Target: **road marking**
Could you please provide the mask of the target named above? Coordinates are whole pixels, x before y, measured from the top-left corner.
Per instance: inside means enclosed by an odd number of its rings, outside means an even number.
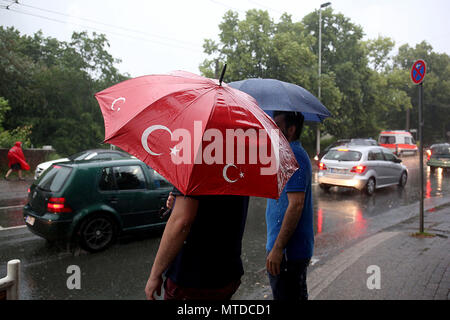
[[[16,208],[24,207],[24,205],[18,205],[14,206],[2,207],[0,207],[0,210],[4,210]]]
[[[27,226],[25,225],[21,225],[19,226],[8,227],[4,228],[5,227],[0,226],[0,231],[7,230],[15,229],[24,228]]]
[[[399,234],[401,232],[382,232],[371,237],[353,246],[337,256],[323,266],[312,271],[308,278],[308,287],[311,287],[309,297],[312,301],[319,295],[321,291],[325,289],[343,272],[354,263],[363,255],[383,242]]]

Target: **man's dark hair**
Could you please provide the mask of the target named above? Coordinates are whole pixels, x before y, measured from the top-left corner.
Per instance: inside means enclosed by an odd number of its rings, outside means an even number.
[[[275,118],[276,116],[283,115],[284,117],[285,124],[287,129],[291,127],[291,126],[295,126],[296,130],[294,136],[294,140],[298,140],[300,137],[302,130],[304,121],[304,117],[302,113],[300,112],[277,111],[274,111],[273,117]]]

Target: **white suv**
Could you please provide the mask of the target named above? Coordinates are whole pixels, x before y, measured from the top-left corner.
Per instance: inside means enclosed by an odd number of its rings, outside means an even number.
[[[113,160],[123,158],[135,158],[124,152],[116,150],[104,149],[91,149],[93,150],[88,150],[77,153],[66,158],[62,158],[55,160],[44,162],[39,164],[36,168],[35,172],[34,179],[38,179],[41,174],[53,164],[63,162],[81,160],[88,160],[93,159],[91,160],[104,159],[109,159]]]

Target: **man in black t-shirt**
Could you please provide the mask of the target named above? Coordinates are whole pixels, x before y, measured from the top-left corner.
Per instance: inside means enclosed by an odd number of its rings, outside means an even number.
[[[240,196],[185,196],[175,189],[173,193],[176,198],[173,210],[165,228],[161,241],[145,290],[148,299],[154,299],[154,293],[161,294],[161,287],[163,283],[162,275],[166,270],[165,299],[175,299],[179,300],[190,299],[223,300],[230,299],[240,284],[240,279],[244,272],[241,257],[241,250],[242,240],[247,214],[249,197]]]

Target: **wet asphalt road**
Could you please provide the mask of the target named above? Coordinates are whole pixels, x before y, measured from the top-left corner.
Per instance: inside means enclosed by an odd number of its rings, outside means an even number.
[[[31,181],[0,181],[0,277],[6,276],[6,261],[17,258],[22,261],[21,278],[21,299],[144,299],[143,290],[159,244],[161,232],[145,233],[122,238],[112,247],[103,253],[89,254],[80,250],[71,252],[60,246],[50,246],[42,239],[33,235],[24,227],[21,208],[26,200],[26,191]],[[365,237],[377,227],[380,227],[379,220],[388,223],[391,216],[381,216],[388,211],[398,210],[419,201],[419,182],[418,157],[403,157],[403,163],[408,167],[409,177],[407,185],[403,190],[394,186],[377,190],[374,196],[370,197],[353,190],[333,187],[329,193],[323,192],[313,180],[314,218],[314,228],[316,236],[315,253],[313,263],[326,261],[328,255],[358,238]],[[250,299],[255,291],[267,286],[264,264],[265,260],[265,199],[253,198],[250,203],[249,213],[244,237],[242,257],[246,273],[242,279],[242,285],[234,297],[238,299]],[[425,170],[425,198],[442,198],[450,196],[450,174],[438,171],[433,174]],[[66,272],[69,265],[78,265],[81,270],[81,290],[69,290],[65,284],[70,275]]]

